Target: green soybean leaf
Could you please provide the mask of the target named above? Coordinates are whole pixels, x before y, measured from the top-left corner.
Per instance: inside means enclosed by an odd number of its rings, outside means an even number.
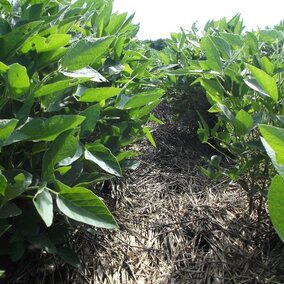
[[[224,95],[224,91],[219,81],[210,79],[203,78],[198,80],[202,86],[203,87],[205,88],[208,99],[213,103],[211,104],[223,102],[222,101]]]
[[[156,148],[157,147],[154,139],[152,135],[149,127],[144,127],[143,130],[143,132],[148,140],[150,142],[152,146]]]
[[[9,144],[24,140],[39,141],[53,141],[56,137],[62,133],[67,130],[74,129],[84,121],[85,117],[78,115],[56,115],[47,119],[43,118],[39,118],[33,119],[14,131],[7,141],[6,140],[5,145],[9,145]]]
[[[248,87],[249,87],[262,95],[266,97],[270,97],[269,95],[260,85],[254,78],[250,78],[252,79],[244,79],[244,81]]]
[[[261,62],[262,68],[267,74],[272,75],[273,75],[273,74],[275,67],[275,66],[268,57],[264,56],[261,58]]]
[[[206,65],[207,65],[209,69],[219,72],[222,72],[222,64],[219,51],[218,50],[211,37],[209,36],[206,37],[204,37],[201,42],[201,47],[206,50],[205,51],[207,60],[206,61]]]
[[[57,254],[67,263],[71,265],[76,268],[80,268],[81,264],[80,260],[76,253],[70,248],[66,247],[57,247]]]
[[[22,211],[16,204],[8,202],[4,206],[0,208],[0,219],[10,218],[13,217],[18,216],[22,214]]]
[[[91,65],[96,62],[107,52],[109,47],[113,41],[115,37],[103,37],[105,38],[93,39],[84,39],[79,41],[72,45],[63,57],[61,63],[63,68],[70,71],[79,69]]]
[[[268,196],[268,204],[269,214],[273,225],[280,238],[284,241],[284,178],[278,175],[276,175],[273,179],[269,189]]]
[[[104,88],[90,88],[86,89],[86,90],[79,99],[79,101],[84,102],[99,102],[106,99],[117,96],[121,90],[120,88],[110,87],[106,87]]]
[[[48,52],[46,52],[39,54],[39,63],[38,63],[40,67],[44,66],[59,60],[60,59],[61,59],[68,49],[69,48],[63,47],[62,47],[55,50]]]
[[[262,124],[258,126],[263,137],[261,140],[268,154],[272,161],[274,166],[279,174],[282,175],[284,174],[284,150],[283,152],[284,146],[284,129],[282,128],[277,127],[268,125],[264,125]]]
[[[94,69],[90,67],[86,67],[81,69],[73,71],[61,71],[62,74],[68,77],[75,78],[88,78],[88,80],[95,82],[107,82],[107,79],[100,74],[99,72]]]
[[[43,36],[36,35],[28,39],[23,45],[21,49],[22,54],[23,53],[28,53],[29,51],[34,49],[38,53],[46,52],[54,50],[64,46],[68,43],[71,38],[71,35],[63,34],[51,34],[50,36],[46,37],[41,37]]]
[[[94,185],[94,184],[108,180],[109,180],[114,177],[113,176],[108,174],[104,174],[96,172],[92,172],[94,173],[82,173],[76,182],[76,187],[86,187]]]
[[[10,56],[17,51],[23,42],[32,34],[37,30],[41,27],[39,26],[44,22],[42,21],[33,21],[26,24],[20,26],[14,29],[10,32],[2,36],[0,36],[0,45],[1,47],[0,60],[6,59],[9,55]]]
[[[156,89],[149,91],[143,92],[139,94],[131,96],[123,95],[119,96],[117,103],[116,103],[118,108],[125,109],[135,108],[147,105],[148,104],[155,101],[160,98],[166,93],[163,89]]]
[[[75,138],[73,134],[73,130],[68,130],[59,135],[50,146],[48,150],[45,153],[43,157],[42,168],[42,180],[49,182],[50,181],[54,179],[54,171],[55,165],[64,159],[71,157],[76,153],[78,145],[78,138]]]
[[[121,28],[127,17],[127,13],[118,14],[116,13],[112,15],[110,21],[108,25],[105,29],[105,32],[108,34],[114,34],[118,32]]]
[[[0,195],[4,196],[5,195],[5,191],[7,186],[7,180],[5,176],[1,174],[0,175]]]
[[[109,173],[117,176],[121,176],[122,172],[119,164],[116,158],[115,157],[108,148],[103,145],[99,143],[95,143],[90,146],[88,146],[84,153],[85,159],[90,161],[96,164],[102,169]]]
[[[27,73],[27,71],[25,67],[17,63],[15,63],[9,66],[8,75],[8,80],[9,88],[12,93],[12,97],[19,98],[28,90],[30,86],[30,82],[29,77]]]
[[[80,115],[85,117],[86,118],[81,125],[81,131],[80,136],[83,137],[89,136],[94,130],[97,123],[99,119],[101,110],[101,106],[98,104],[96,104],[89,107],[82,112],[81,111]]]
[[[0,62],[0,74],[3,73],[7,72],[9,69],[9,67],[5,64],[2,62]]]
[[[65,80],[60,81],[44,85],[34,92],[34,97],[40,97],[55,93],[56,92],[62,91],[68,88],[70,88],[74,86],[76,86],[89,80],[89,78],[84,77],[86,78],[77,78]]]
[[[220,34],[221,38],[222,38],[230,45],[234,48],[238,49],[242,47],[243,43],[240,35],[235,34],[231,33],[226,33],[228,32],[224,33],[223,32],[221,33]]]
[[[1,119],[0,122],[0,148],[9,137],[15,128],[18,122],[18,120],[16,119]]]
[[[278,93],[277,84],[274,78],[272,77],[262,70],[254,66],[247,64],[246,65],[247,67],[252,74],[255,78],[258,83],[269,96],[276,102],[278,101]]]
[[[1,0],[0,3],[0,7],[4,9],[6,12],[11,13],[12,13],[13,9],[12,5],[11,4],[8,0]]]
[[[57,180],[55,184],[58,194],[56,200],[59,210],[63,213],[68,217],[77,221],[90,225],[103,228],[113,229],[117,228],[117,224],[113,217],[106,206],[102,200],[91,191],[85,188],[81,187],[77,187],[71,188],[64,184],[58,181]]]
[[[2,199],[0,195],[0,206],[2,203],[2,205],[15,198],[21,195],[30,185],[32,181],[32,177],[31,175],[27,173],[26,175],[23,173],[17,173],[20,171],[17,171],[15,170],[10,172],[15,172],[15,176],[11,179],[12,181],[8,183],[7,184],[5,191],[4,198],[3,197]]]
[[[235,131],[237,135],[243,135],[247,134],[249,130],[250,130],[254,123],[253,119],[250,114],[249,114],[245,111],[241,109],[237,114],[233,123],[235,128]]]
[[[47,227],[50,227],[52,225],[53,221],[53,202],[52,197],[50,193],[46,187],[42,187],[44,188],[40,188],[34,197],[33,200],[34,205],[39,214],[45,223]]]

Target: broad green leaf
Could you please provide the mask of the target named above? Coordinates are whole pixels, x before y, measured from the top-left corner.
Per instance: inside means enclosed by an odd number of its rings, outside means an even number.
[[[101,110],[101,106],[99,104],[95,104],[85,109],[82,113],[81,111],[80,115],[85,117],[86,118],[81,125],[81,131],[80,136],[83,137],[89,136],[94,130],[97,123],[99,119]]]
[[[111,35],[117,33],[121,28],[127,17],[127,13],[118,14],[116,13],[112,15],[108,25],[105,29],[105,31],[107,35]]]
[[[76,153],[78,145],[78,138],[75,138],[73,134],[73,130],[68,130],[59,135],[53,142],[45,153],[43,157],[42,166],[42,180],[49,182],[50,181],[54,179],[54,171],[55,165],[64,159],[71,157]]]
[[[39,53],[51,51],[59,48],[64,46],[68,43],[71,38],[71,35],[63,34],[52,34],[47,37],[43,37],[38,35],[36,35],[28,39],[23,45],[21,49],[22,54],[23,53],[27,53],[31,50],[36,50],[37,53]]]
[[[274,78],[272,77],[262,70],[257,68],[257,67],[247,64],[246,66],[255,78],[259,84],[272,99],[276,102],[278,101],[278,93],[277,84]]]
[[[256,54],[254,53],[258,52],[259,44],[258,40],[254,32],[247,32],[245,36],[244,35],[244,40],[245,44],[248,49],[248,51],[252,54]]]
[[[240,35],[235,34],[231,33],[222,33],[224,32],[220,33],[220,37],[222,38],[230,45],[234,48],[238,49],[242,47],[243,43]]]
[[[29,174],[26,175],[22,173],[17,173],[20,171],[13,171],[15,172],[15,176],[13,177],[11,182],[7,183],[7,185],[5,191],[4,198],[1,198],[1,195],[0,198],[0,206],[8,202],[9,201],[14,199],[22,194],[30,185],[32,181],[32,176]]]
[[[222,87],[219,81],[210,79],[202,78],[198,80],[202,86],[203,87],[205,88],[207,96],[212,103],[213,104],[222,102],[224,94],[224,92]]]
[[[5,195],[5,191],[7,186],[7,180],[5,176],[1,174],[0,175],[0,195],[4,196]]]
[[[76,128],[79,125],[85,120],[85,116],[75,115],[55,115],[47,119],[43,118],[39,118],[33,119],[28,122],[19,128],[15,130],[6,142],[5,145],[9,145],[9,144],[24,140],[37,141],[52,141],[59,135],[65,131]]]
[[[0,48],[1,46],[0,60],[2,61],[16,52],[20,47],[23,42],[31,35],[40,28],[40,25],[44,22],[42,21],[33,21],[26,24],[21,25],[14,29],[10,32],[2,36],[0,36]]]
[[[82,146],[79,144],[78,143],[77,149],[74,155],[70,157],[65,158],[58,163],[58,166],[62,167],[66,167],[66,170],[67,171],[70,171],[68,170],[67,170],[68,168],[70,169],[70,167],[69,166],[76,161],[82,156],[83,152]],[[59,171],[60,171],[60,169],[56,169]],[[65,171],[64,169],[61,170]]]
[[[0,7],[4,9],[6,12],[11,13],[12,13],[13,9],[12,5],[11,4],[8,0],[1,0],[0,3]]]
[[[197,113],[200,119],[198,122],[199,127],[197,132],[199,140],[203,143],[207,143],[210,134],[210,130],[207,122],[206,121],[198,111],[197,112]]]
[[[0,122],[0,148],[9,137],[15,128],[18,122],[18,120],[16,119],[1,119]]]
[[[106,206],[102,200],[91,191],[85,188],[81,187],[75,187],[71,188],[58,181],[57,180],[55,184],[58,194],[56,200],[59,210],[63,213],[68,217],[77,221],[90,225],[103,228],[113,229],[117,228],[117,224],[113,217]]]
[[[220,37],[215,36],[211,36],[210,38],[218,50],[222,55],[223,59],[227,60],[229,59],[231,54],[231,50],[229,45],[225,40]]]
[[[104,181],[112,179],[113,177],[112,175],[99,173],[97,172],[89,173],[83,172],[78,179],[77,181],[76,179],[76,187],[85,187],[92,186],[98,183],[100,183]]]
[[[276,175],[273,179],[269,189],[268,196],[268,205],[269,213],[272,223],[280,238],[284,241],[284,178],[278,175]]]
[[[244,81],[248,87],[249,87],[255,91],[266,97],[270,97],[270,96],[260,85],[256,80],[252,78],[253,79],[244,79]]]
[[[79,267],[80,269],[81,264],[80,260],[76,253],[70,248],[66,247],[58,247],[57,250],[57,254],[67,263],[78,269]]]
[[[77,42],[71,46],[62,59],[61,63],[63,68],[70,71],[75,70],[81,69],[81,68],[89,66],[96,62],[107,52],[109,47],[113,41],[115,37],[103,37],[105,38],[93,39],[83,39]]]
[[[3,73],[7,72],[9,69],[9,67],[5,64],[2,62],[0,62],[0,74]]]
[[[85,159],[90,161],[96,164],[102,169],[109,173],[117,176],[121,176],[122,172],[119,164],[117,160],[110,150],[106,147],[103,145],[99,143],[95,143],[90,146],[88,146],[84,153]]]
[[[273,74],[275,67],[275,66],[268,57],[264,56],[261,58],[261,62],[262,68],[267,74],[272,75],[273,75]]]
[[[2,219],[14,217],[18,216],[22,214],[22,211],[16,204],[8,202],[4,206],[0,208],[0,219]]]
[[[249,130],[250,130],[254,123],[253,119],[250,114],[249,114],[245,111],[241,109],[237,114],[233,123],[235,130],[236,134],[239,135],[243,135],[247,134]]]
[[[163,89],[154,89],[156,90],[146,91],[139,94],[133,95],[132,96],[122,95],[118,98],[117,107],[123,109],[137,108],[138,107],[144,106],[150,103],[155,101],[163,96],[165,92]]]
[[[121,90],[120,88],[110,87],[106,87],[104,88],[90,88],[86,89],[86,90],[79,99],[79,101],[84,102],[99,102],[106,99],[117,96]]]
[[[70,88],[74,86],[76,86],[89,80],[88,78],[74,78],[72,79],[64,80],[48,84],[42,86],[34,92],[34,97],[39,97],[44,96],[55,93],[56,92],[62,91],[68,88]]]
[[[156,148],[157,147],[154,139],[152,135],[149,127],[144,127],[143,130],[143,132],[148,140],[150,142],[152,146]]]
[[[149,104],[139,108],[135,108],[130,111],[129,113],[132,119],[137,120],[142,118],[148,116],[157,105],[159,105],[160,101],[160,99],[157,100],[149,103]],[[149,119],[156,122],[159,123],[161,123],[162,122],[150,115]],[[152,119],[153,117],[153,120]]]
[[[225,116],[228,120],[229,122],[233,124],[235,120],[235,118],[232,112],[224,105],[220,103],[218,103],[218,106],[220,110]]]
[[[211,37],[209,36],[206,37],[204,37],[201,42],[201,47],[206,50],[205,51],[207,60],[206,59],[206,64],[208,67],[208,68],[218,72],[222,72],[222,64],[219,51],[218,50]]]
[[[46,65],[54,62],[59,60],[59,59],[63,57],[63,56],[66,52],[68,49],[69,48],[62,47],[52,51],[39,54],[39,66],[42,67]]]
[[[86,67],[81,69],[73,71],[61,71],[62,74],[68,77],[75,78],[87,78],[91,81],[96,82],[107,82],[107,79],[100,74],[99,72],[94,69],[90,67]]]
[[[33,200],[34,205],[39,214],[45,223],[47,227],[50,227],[52,225],[53,221],[53,202],[52,197],[50,193],[46,187],[42,187],[44,188],[40,188],[34,197]]]
[[[17,63],[15,63],[9,66],[8,75],[8,82],[10,90],[15,98],[21,98],[22,95],[28,90],[30,86],[30,82],[29,77],[27,73],[27,71],[25,67]]]
[[[261,124],[259,127],[261,133],[263,137],[262,142],[268,154],[272,161],[274,166],[280,175],[284,175],[284,150],[283,152],[284,146],[284,128],[275,127],[275,126]]]

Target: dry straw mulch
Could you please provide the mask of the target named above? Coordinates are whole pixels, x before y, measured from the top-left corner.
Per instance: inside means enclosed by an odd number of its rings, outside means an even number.
[[[266,215],[260,220],[254,215],[249,216],[246,194],[238,186],[225,181],[215,183],[200,174],[199,168],[202,163],[201,155],[209,155],[209,150],[199,143],[191,132],[169,121],[166,125],[158,127],[154,134],[157,142],[157,149],[141,144],[143,154],[141,165],[137,171],[128,173],[124,179],[112,185],[113,211],[120,225],[120,230],[111,233],[104,231],[98,239],[91,235],[81,235],[79,241],[86,250],[82,254],[85,265],[81,280],[87,283],[110,284],[160,284],[259,283],[284,283],[284,247],[275,234]]]
[[[210,155],[209,150],[198,142],[190,130],[181,127],[169,120],[169,116],[165,115],[166,124],[158,127],[154,134],[158,146],[156,150],[144,142],[139,145],[143,154],[140,167],[136,171],[127,173],[125,178],[109,184],[111,194],[106,194],[105,198],[120,225],[120,229],[116,231],[99,230],[95,233],[76,234],[70,243],[82,258],[83,267],[79,272],[66,269],[56,279],[46,275],[34,283],[79,283],[102,284],[175,284],[268,283],[284,283],[284,260],[283,245],[278,239],[265,214],[260,221],[255,215],[248,215],[247,197],[239,187],[225,180],[217,183],[207,179],[200,174],[199,168],[204,162],[200,157]]]

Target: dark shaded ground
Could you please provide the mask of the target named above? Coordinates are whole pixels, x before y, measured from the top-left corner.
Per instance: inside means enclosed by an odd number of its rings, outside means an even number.
[[[34,262],[31,258],[15,266],[14,280],[9,283],[47,283],[150,284],[166,284],[253,283],[284,283],[284,247],[277,237],[266,215],[259,221],[256,215],[248,215],[247,195],[235,184],[230,184],[226,180],[217,183],[207,179],[199,173],[199,167],[205,163],[200,156],[208,156],[211,150],[198,142],[192,130],[174,123],[169,112],[162,108],[157,112],[166,123],[156,128],[154,134],[157,144],[157,149],[152,148],[145,140],[136,147],[144,153],[140,166],[137,171],[127,173],[126,177],[110,184],[111,193],[105,197],[120,225],[120,230],[115,231],[98,230],[94,233],[75,234],[69,242],[82,258],[83,268],[75,271],[52,257],[42,256],[40,266],[37,258]]]

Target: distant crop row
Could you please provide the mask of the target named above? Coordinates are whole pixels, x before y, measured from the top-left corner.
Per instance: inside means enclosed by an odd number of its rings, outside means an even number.
[[[186,109],[194,113],[199,125],[197,133],[200,140],[212,146],[216,152],[209,162],[208,168],[201,169],[204,174],[212,178],[217,179],[225,176],[233,181],[238,182],[247,193],[249,198],[249,212],[257,211],[260,215],[268,198],[269,214],[273,224],[280,237],[284,240],[284,31],[284,24],[282,23],[272,29],[267,29],[248,32],[244,32],[244,27],[239,14],[230,20],[209,21],[201,33],[193,26],[192,30],[187,32],[183,30],[179,33],[172,33],[171,39],[165,40],[166,44],[159,53],[159,64],[171,68],[168,72],[168,88],[170,92],[169,100],[177,101],[175,110],[182,118]],[[209,103],[208,111],[204,109],[204,97]],[[203,104],[196,104],[199,100]]]

